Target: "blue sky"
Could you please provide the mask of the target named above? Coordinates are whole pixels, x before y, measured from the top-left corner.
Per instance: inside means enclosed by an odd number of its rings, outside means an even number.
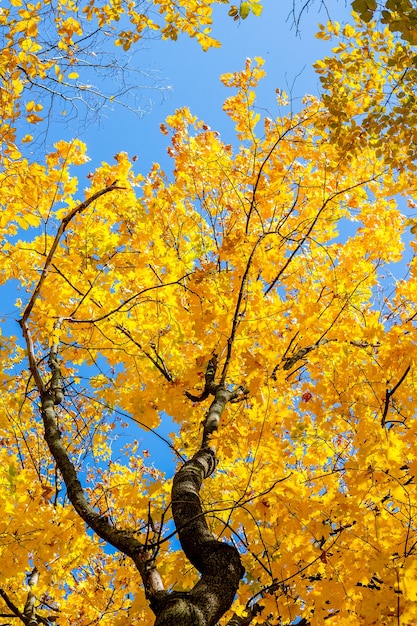
[[[259,87],[258,105],[273,114],[278,114],[275,104],[275,90],[277,86],[291,95],[295,109],[299,106],[301,98],[307,93],[319,95],[319,82],[311,64],[329,52],[332,43],[314,38],[319,21],[326,22],[328,18],[324,11],[319,11],[319,2],[302,18],[300,35],[296,33],[290,14],[293,0],[265,0],[264,12],[260,18],[250,15],[245,21],[235,22],[228,16],[226,4],[215,7],[213,33],[222,43],[222,48],[203,52],[196,41],[183,36],[176,41],[145,41],[130,63],[145,72],[160,74],[162,88],[169,86],[169,90],[143,90],[143,108],[148,111],[138,118],[133,112],[120,108],[104,111],[99,124],[90,125],[87,131],[82,132],[75,121],[71,128],[65,130],[65,139],[77,134],[87,143],[91,160],[90,169],[102,161],[112,161],[113,154],[120,151],[139,156],[136,169],[146,174],[153,162],[167,164],[166,149],[168,139],[159,132],[160,123],[177,108],[187,105],[195,115],[221,134],[225,141],[233,141],[233,126],[222,110],[222,104],[230,91],[221,85],[219,78],[222,73],[243,69],[246,57],[260,56],[264,58],[267,76]],[[342,22],[349,19],[349,11],[340,1],[332,9],[331,18]]]

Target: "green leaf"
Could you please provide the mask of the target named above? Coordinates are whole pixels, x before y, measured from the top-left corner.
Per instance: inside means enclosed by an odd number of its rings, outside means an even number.
[[[374,11],[376,10],[377,6],[376,0],[354,0],[352,3],[352,9],[359,14],[362,20],[368,22],[372,19]]]
[[[246,1],[244,2],[242,2],[240,6],[239,12],[241,19],[246,19],[250,12],[251,8],[250,2]]]

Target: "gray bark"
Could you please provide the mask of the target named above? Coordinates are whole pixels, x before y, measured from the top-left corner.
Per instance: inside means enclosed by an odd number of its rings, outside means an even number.
[[[239,554],[236,548],[215,538],[209,529],[202,508],[199,494],[202,483],[215,469],[216,461],[214,452],[207,444],[210,434],[217,429],[222,412],[227,402],[235,398],[242,391],[230,392],[219,386],[214,393],[214,398],[205,420],[203,436],[203,445],[190,461],[186,462],[175,475],[172,490],[172,512],[181,546],[188,560],[201,574],[200,580],[189,592],[173,593],[168,595],[162,603],[158,611],[155,626],[214,626],[231,606],[238,589],[239,583],[244,573]]]

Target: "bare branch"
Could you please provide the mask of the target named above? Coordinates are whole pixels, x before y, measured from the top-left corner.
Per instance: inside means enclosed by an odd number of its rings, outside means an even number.
[[[313,230],[318,220],[331,201],[341,195],[375,180],[376,176],[373,176],[372,178],[362,181],[334,193],[324,200],[322,205],[308,227],[306,232],[300,238],[295,247],[291,252],[283,265],[264,293],[265,296],[272,290],[293,259],[301,249]]]
[[[402,376],[396,384],[391,390],[387,389],[386,392],[383,413],[381,420],[381,427],[384,428],[386,424],[389,407],[392,396],[394,395],[396,391],[404,381],[412,366],[408,365]]]
[[[12,616],[15,617],[19,618],[24,624],[27,624],[27,621],[25,617],[18,608],[10,599],[7,593],[1,588],[0,589],[0,595],[9,609],[12,613]]]
[[[143,347],[132,335],[130,331],[129,331],[120,324],[116,324],[116,328],[121,332],[140,349],[143,353],[153,364],[155,366],[168,382],[173,382],[174,378],[169,371],[164,361],[160,356],[154,347],[154,351],[156,355],[156,359],[147,351]]]
[[[227,353],[221,376],[221,384],[225,384],[227,374],[231,359],[233,343],[235,338],[237,329],[241,320],[241,309],[249,273],[256,250],[258,246],[264,238],[264,235],[261,235],[253,247],[248,259],[245,270],[240,283],[240,286],[234,314],[233,318],[231,331],[227,341]]]

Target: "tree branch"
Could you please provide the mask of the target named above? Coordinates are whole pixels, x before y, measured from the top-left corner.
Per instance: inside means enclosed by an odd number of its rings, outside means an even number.
[[[394,387],[390,390],[387,389],[386,392],[384,405],[383,414],[381,420],[381,427],[384,428],[386,424],[386,420],[388,413],[390,402],[392,397],[396,391],[400,386],[402,384],[411,368],[409,364],[401,377]]]
[[[255,604],[251,607],[247,607],[246,611],[248,615],[244,616],[239,616],[235,613],[233,616],[228,622],[226,626],[249,626],[254,618],[258,615],[262,613],[264,607],[258,604]]]
[[[36,566],[31,573],[28,579],[29,592],[26,600],[24,609],[23,614],[27,620],[26,622],[27,626],[38,626],[38,620],[35,611],[35,607],[36,597],[32,590],[32,589],[37,583],[39,579],[39,573]]]
[[[376,179],[375,176],[365,180],[354,184],[344,189],[337,191],[324,200],[322,205],[308,227],[305,233],[301,236],[292,252],[288,256],[283,265],[264,293],[265,296],[273,289],[281,276],[290,264],[294,258],[303,246],[305,242],[310,235],[321,215],[327,207],[330,202],[339,196],[352,190],[362,186]]]
[[[210,476],[216,465],[215,453],[208,445],[211,434],[218,429],[220,417],[227,403],[247,392],[242,388],[230,392],[220,385],[213,389],[217,360],[214,356],[209,362],[206,372],[206,386],[202,396],[210,387],[215,396],[205,419],[201,447],[191,460],[187,461],[176,474],[173,481],[172,496],[172,511],[181,546],[188,560],[201,573],[201,578],[189,592],[172,593],[162,600],[158,608],[155,626],[165,626],[177,624],[184,626],[214,626],[232,604],[244,571],[238,550],[233,546],[218,540],[210,531],[203,511],[199,494],[204,479]]]
[[[61,222],[45,263],[42,273],[19,323],[26,343],[30,371],[33,377],[40,396],[45,440],[65,483],[68,497],[76,512],[97,535],[133,560],[143,580],[146,597],[151,599],[164,592],[162,583],[154,563],[143,544],[136,539],[131,531],[118,529],[111,525],[108,519],[90,505],[86,498],[74,466],[69,457],[61,439],[61,434],[58,428],[55,406],[60,404],[64,398],[61,383],[61,374],[58,359],[58,344],[54,341],[49,354],[49,364],[52,376],[48,386],[43,381],[35,357],[34,347],[28,323],[34,305],[39,295],[60,240],[71,220],[101,196],[115,189],[123,189],[114,183],[73,208]],[[24,614],[14,613],[25,623],[30,624]],[[63,320],[59,319],[56,324],[57,329]],[[29,603],[26,608],[32,610],[33,606]]]
[[[225,383],[229,365],[231,360],[232,349],[237,329],[241,320],[241,307],[244,296],[244,292],[246,288],[249,274],[253,259],[258,246],[265,236],[261,235],[253,247],[248,259],[245,270],[240,283],[240,286],[235,308],[230,335],[227,341],[227,353],[221,376],[221,385]]]
[[[23,614],[18,608],[10,599],[7,593],[1,588],[0,589],[0,595],[11,612],[12,612],[13,616],[18,618],[25,624],[27,624],[27,620]]]
[[[152,346],[154,350],[156,358],[151,355],[132,335],[130,331],[120,324],[116,324],[116,328],[128,338],[133,344],[137,346],[159,371],[164,377],[168,382],[173,382],[174,378],[168,369],[164,361],[158,353],[155,347]]]
[[[141,575],[144,583],[146,595],[149,599],[163,590],[162,582],[142,543],[136,539],[131,531],[118,529],[111,525],[107,517],[96,511],[88,502],[74,466],[68,456],[66,449],[61,439],[61,434],[58,428],[57,423],[55,406],[62,393],[61,387],[56,388],[52,384],[46,390],[41,391],[41,411],[44,424],[44,435],[50,451],[59,469],[65,483],[68,497],[77,513],[97,535],[133,560]],[[56,352],[53,346],[51,350],[53,367],[52,382],[60,377],[59,366],[56,360]]]
[[[215,383],[215,376],[217,369],[218,362],[217,361],[217,354],[213,352],[213,355],[209,361],[206,369],[205,376],[205,384],[204,388],[202,392],[198,397],[185,390],[185,396],[193,402],[200,402],[206,399],[210,394],[214,395],[217,389],[217,385]]]
[[[41,289],[46,277],[53,258],[61,238],[65,231],[68,225],[76,215],[82,212],[93,202],[103,195],[117,189],[124,189],[126,188],[117,186],[117,180],[109,186],[100,190],[84,201],[75,207],[62,219],[46,260],[39,280],[24,311],[20,324],[21,324],[27,321],[30,315],[36,300],[39,295]]]

